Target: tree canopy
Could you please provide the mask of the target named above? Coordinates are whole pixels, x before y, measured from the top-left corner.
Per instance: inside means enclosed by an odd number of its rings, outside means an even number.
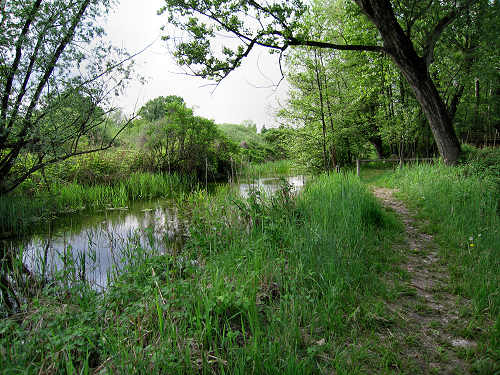
[[[466,22],[470,15],[480,11],[479,7],[498,6],[487,1],[471,0],[446,2],[409,0],[394,2],[387,0],[357,0],[353,2],[335,1],[328,2],[327,9],[340,5],[348,9],[351,25],[339,25],[334,28],[335,32],[327,36],[316,31],[326,27],[325,23],[335,20],[335,13],[317,18],[316,23],[308,22],[312,8],[298,0],[283,2],[267,2],[228,0],[221,1],[207,0],[199,1],[165,0],[166,5],[161,11],[168,14],[168,21],[187,33],[185,37],[177,46],[175,54],[179,63],[189,66],[195,75],[218,80],[222,79],[238,66],[254,47],[262,46],[281,53],[291,47],[302,46],[349,51],[365,51],[389,56],[410,87],[428,122],[440,153],[446,162],[452,164],[457,160],[460,152],[460,145],[452,124],[452,119],[443,99],[431,76],[431,67],[441,49],[440,44],[442,34],[454,22]],[[221,46],[214,41],[217,32],[227,32],[236,36],[236,43]],[[351,27],[362,24],[363,28]],[[468,25],[474,26],[469,20]]]
[[[297,143],[293,155],[304,155],[303,160],[316,161],[315,165],[324,168],[348,162],[351,156],[366,157],[366,148],[362,145],[368,142],[372,144],[380,157],[396,154],[402,157],[429,157],[437,153],[437,149],[422,109],[400,70],[382,55],[299,47],[288,53],[285,61],[288,81],[291,85],[290,100],[280,114],[283,122],[306,128],[300,131],[308,136],[309,142]],[[487,1],[475,3],[461,18],[444,30],[429,72],[454,124],[458,136],[463,143],[493,144],[499,123],[498,116],[499,110],[497,90],[500,77],[490,56],[499,56],[498,38],[492,38],[493,24],[499,15],[498,8]],[[306,20],[317,37],[332,39],[342,30],[343,37],[358,36],[360,42],[374,44],[378,37],[377,31],[369,25],[367,20],[357,16],[357,8],[352,4],[338,1],[329,3],[315,1]],[[422,41],[421,26],[414,26],[414,40]],[[314,156],[308,159],[307,152]]]
[[[161,96],[147,102],[139,111],[141,119],[137,121],[144,151],[143,160],[153,171],[178,172],[185,174],[195,174],[201,180],[219,180],[227,177],[230,169],[230,160],[232,156],[237,154],[237,145],[230,141],[218,128],[214,121],[195,115],[192,109],[187,106],[183,98],[173,95],[165,97]]]
[[[178,96],[170,95],[166,97],[161,96],[148,101],[139,111],[139,115],[143,118],[148,121],[154,121],[158,120],[162,118],[167,114],[166,110],[168,105],[172,103],[176,103],[182,105],[184,104],[184,99]]]
[[[113,137],[94,141],[92,145],[87,142],[87,135],[108,124],[108,115],[113,111],[109,99],[114,94],[118,94],[130,77],[131,61],[125,51],[113,47],[103,42],[104,32],[96,20],[107,12],[111,4],[110,0],[78,0],[70,2],[59,0],[46,1],[38,0],[2,1],[0,16],[0,194],[10,191],[36,171],[46,166],[79,154],[91,152],[109,147],[120,129]]]

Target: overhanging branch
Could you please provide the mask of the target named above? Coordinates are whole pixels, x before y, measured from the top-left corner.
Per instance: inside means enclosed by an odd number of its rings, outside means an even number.
[[[111,140],[107,144],[100,147],[87,150],[78,151],[74,152],[70,152],[65,155],[53,158],[42,163],[38,163],[32,167],[22,175],[16,179],[7,187],[0,187],[0,194],[4,194],[9,192],[13,190],[20,184],[28,177],[35,172],[49,165],[57,163],[63,161],[72,157],[87,154],[93,153],[106,150],[111,148],[118,137],[136,116],[136,114],[129,118],[125,124],[116,132]]]
[[[325,42],[305,40],[305,41],[300,40],[293,38],[288,42],[288,46],[307,46],[321,48],[340,50],[355,51],[366,51],[373,52],[384,53],[387,51],[381,46],[365,45],[361,45],[337,44]]]

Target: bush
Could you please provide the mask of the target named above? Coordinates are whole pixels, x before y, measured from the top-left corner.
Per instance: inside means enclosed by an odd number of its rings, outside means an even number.
[[[463,151],[464,151],[461,162],[465,167],[465,172],[477,176],[482,176],[487,177],[494,181],[497,186],[497,190],[500,195],[500,148],[487,147],[482,149],[479,149],[469,145],[463,145]]]

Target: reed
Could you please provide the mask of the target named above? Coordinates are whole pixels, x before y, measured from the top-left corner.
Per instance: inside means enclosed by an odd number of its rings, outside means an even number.
[[[275,176],[289,176],[296,172],[290,160],[280,160],[276,161],[261,163],[248,163],[244,164],[240,172],[242,177],[245,178],[255,179],[257,178]]]
[[[294,195],[285,183],[277,194],[270,197],[257,192],[244,199],[232,193],[229,187],[221,187],[212,195],[199,191],[183,197],[180,203],[190,218],[189,236],[181,253],[168,253],[157,256],[145,256],[138,246],[131,246],[129,263],[115,276],[106,293],[97,294],[85,289],[70,289],[63,295],[55,295],[45,289],[42,298],[33,299],[18,318],[0,320],[0,364],[6,373],[74,372],[152,373],[190,374],[195,373],[264,374],[314,374],[323,372],[361,373],[362,357],[341,355],[348,340],[354,340],[364,331],[377,330],[385,310],[374,302],[375,298],[387,293],[381,277],[395,261],[391,243],[400,227],[393,217],[385,212],[355,176],[319,176],[299,197]]]
[[[171,198],[182,192],[190,191],[194,185],[194,181],[191,177],[172,174],[133,173],[126,179],[112,185],[95,185],[87,186],[76,183],[60,184],[54,184],[50,186],[49,193],[40,193],[31,198],[24,195],[12,195],[0,197],[0,231],[4,236],[19,234],[28,231],[38,224],[58,215],[74,212],[86,209],[100,209],[108,206],[119,207],[126,206],[130,201],[160,198]]]

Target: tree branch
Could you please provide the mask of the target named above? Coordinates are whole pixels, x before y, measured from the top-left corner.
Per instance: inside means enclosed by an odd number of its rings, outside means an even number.
[[[50,25],[50,21],[48,26],[46,27],[43,32],[40,33],[38,37],[37,43],[30,58],[29,64],[25,75],[23,83],[19,91],[16,102],[14,106],[14,111],[10,117],[9,122],[7,126],[7,131],[12,127],[16,120],[20,107],[23,98],[26,93],[28,84],[31,78],[31,75],[40,49],[44,40],[45,32]]]
[[[42,0],[37,0],[34,4],[16,43],[16,48],[15,57],[12,65],[6,82],[4,91],[2,99],[2,108],[1,112],[2,120],[1,126],[4,127],[6,121],[8,105],[14,79],[20,64],[22,55],[22,47],[30,28],[41,5]]]
[[[30,104],[27,109],[23,128],[19,135],[20,139],[24,137],[29,129],[31,122],[31,115],[38,102],[43,89],[52,74],[59,59],[67,45],[71,40],[77,27],[81,20],[85,12],[90,4],[91,0],[85,0],[80,7],[78,11],[74,16],[72,23],[53,54],[43,75],[37,87]]]
[[[434,56],[434,48],[442,33],[448,25],[454,21],[458,14],[457,10],[455,9],[439,20],[436,25],[432,31],[428,34],[424,48],[423,54],[423,58],[427,67],[427,68],[432,64]]]
[[[255,1],[253,0],[248,0],[248,3],[253,6],[257,9],[272,17],[274,19],[285,29],[289,27],[288,26],[284,20],[276,16],[273,12],[266,8],[261,5]]]
[[[127,121],[116,133],[110,141],[104,146],[97,148],[75,152],[71,152],[65,155],[58,157],[53,158],[45,162],[37,164],[31,168],[26,172],[15,180],[7,187],[1,187],[0,194],[4,194],[9,192],[13,190],[27,178],[32,174],[37,171],[49,165],[57,163],[65,160],[72,157],[106,150],[112,147],[114,143],[117,138],[124,130],[136,116],[133,116],[127,120]]]
[[[434,57],[434,52],[435,46],[441,35],[448,25],[450,25],[457,17],[461,12],[477,1],[478,0],[467,0],[464,5],[454,9],[439,20],[431,32],[427,35],[425,46],[424,44],[423,58],[427,68],[432,64]]]
[[[322,48],[341,50],[358,51],[368,51],[372,52],[387,53],[383,46],[361,45],[335,44],[326,42],[312,41],[308,40],[304,41],[299,40],[295,38],[291,38],[287,45],[292,46],[306,46]]]

